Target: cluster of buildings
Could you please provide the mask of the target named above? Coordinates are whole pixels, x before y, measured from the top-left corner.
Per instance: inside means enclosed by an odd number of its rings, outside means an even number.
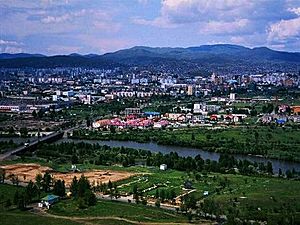
[[[246,98],[237,98],[235,93],[244,93],[244,97],[247,93],[259,93],[263,94],[277,88],[283,87],[292,90],[299,90],[300,86],[300,76],[294,72],[287,73],[271,72],[267,72],[264,74],[245,74],[233,75],[229,73],[220,75],[213,73],[210,75],[196,75],[186,74],[181,76],[167,70],[155,71],[147,69],[140,69],[134,67],[121,70],[121,68],[109,69],[60,68],[46,69],[0,69],[1,78],[0,89],[0,112],[23,113],[31,113],[35,110],[57,110],[77,104],[83,104],[90,105],[114,100],[129,99],[138,99],[142,102],[146,102],[154,96],[191,97],[200,99],[204,102],[194,105],[192,111],[182,109],[181,111],[185,111],[193,113],[193,120],[201,120],[197,114],[205,115],[209,113],[217,112],[221,110],[220,105],[214,104],[205,104],[210,101],[228,103],[236,101],[262,101],[262,99]],[[181,116],[173,115],[178,120],[189,120],[190,115]],[[233,121],[238,120],[233,115]],[[239,116],[239,118],[244,118],[244,116]]]

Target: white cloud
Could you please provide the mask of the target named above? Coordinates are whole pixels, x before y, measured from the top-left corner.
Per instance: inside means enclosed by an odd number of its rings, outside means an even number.
[[[158,17],[153,20],[148,20],[140,18],[134,18],[132,19],[133,23],[141,25],[148,25],[161,28],[174,28],[178,27],[178,25],[170,23],[170,21],[168,21],[168,19],[162,17]]]
[[[250,22],[248,19],[240,19],[231,22],[217,21],[211,21],[203,24],[200,29],[201,32],[207,34],[226,34],[241,33],[245,31],[246,31],[247,27],[249,26]]]
[[[300,39],[300,17],[297,18],[288,20],[282,20],[278,22],[271,24],[267,32],[268,32],[268,41],[284,41],[287,39]]]
[[[23,44],[15,41],[11,41],[5,40],[0,39],[0,52],[5,53],[18,53],[23,52],[22,45],[23,47]]]
[[[108,21],[95,21],[94,24],[95,28],[100,30],[103,31],[110,33],[114,33],[118,32],[121,28],[121,25],[118,23],[116,23]]]
[[[75,19],[74,18],[86,15],[87,11],[84,9],[76,12],[74,12],[67,13],[57,16],[51,16],[49,15],[42,18],[41,17],[41,22],[44,23],[59,23],[67,21],[71,21]]]
[[[297,15],[300,16],[300,7],[296,7],[294,8],[289,8],[288,11],[292,12]]]

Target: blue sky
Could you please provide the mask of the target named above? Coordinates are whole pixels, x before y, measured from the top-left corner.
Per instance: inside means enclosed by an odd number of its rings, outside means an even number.
[[[49,55],[62,54],[69,54],[75,52],[84,54],[91,53],[101,54],[138,45],[158,47],[177,47],[198,46],[204,44],[231,43],[250,47],[261,46],[266,46],[273,49],[291,51],[300,51],[300,0],[155,0],[13,0],[0,0],[0,52],[18,53],[16,52],[40,53]]]

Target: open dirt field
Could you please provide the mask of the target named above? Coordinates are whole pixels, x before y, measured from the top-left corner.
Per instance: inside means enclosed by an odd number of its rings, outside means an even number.
[[[69,187],[75,175],[79,179],[82,174],[89,180],[92,185],[102,182],[103,183],[108,183],[109,181],[114,182],[121,180],[123,180],[135,175],[136,174],[123,171],[99,170],[95,170],[80,172],[72,172],[62,173],[54,171],[52,168],[44,166],[37,164],[29,164],[20,164],[4,165],[0,165],[0,168],[4,168],[6,173],[6,178],[8,179],[10,175],[14,174],[14,175],[18,176],[19,182],[29,182],[30,180],[34,181],[37,174],[43,174],[48,171],[52,176],[56,180],[60,179],[65,181],[66,186]]]

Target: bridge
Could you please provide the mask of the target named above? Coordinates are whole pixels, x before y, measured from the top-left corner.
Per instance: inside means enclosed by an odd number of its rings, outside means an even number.
[[[58,131],[60,132],[55,132],[49,135],[39,138],[36,140],[23,146],[21,146],[15,149],[9,151],[2,154],[0,154],[0,161],[2,161],[10,157],[19,153],[25,152],[32,149],[36,148],[39,143],[49,143],[59,139],[63,137],[64,133],[64,131]]]

